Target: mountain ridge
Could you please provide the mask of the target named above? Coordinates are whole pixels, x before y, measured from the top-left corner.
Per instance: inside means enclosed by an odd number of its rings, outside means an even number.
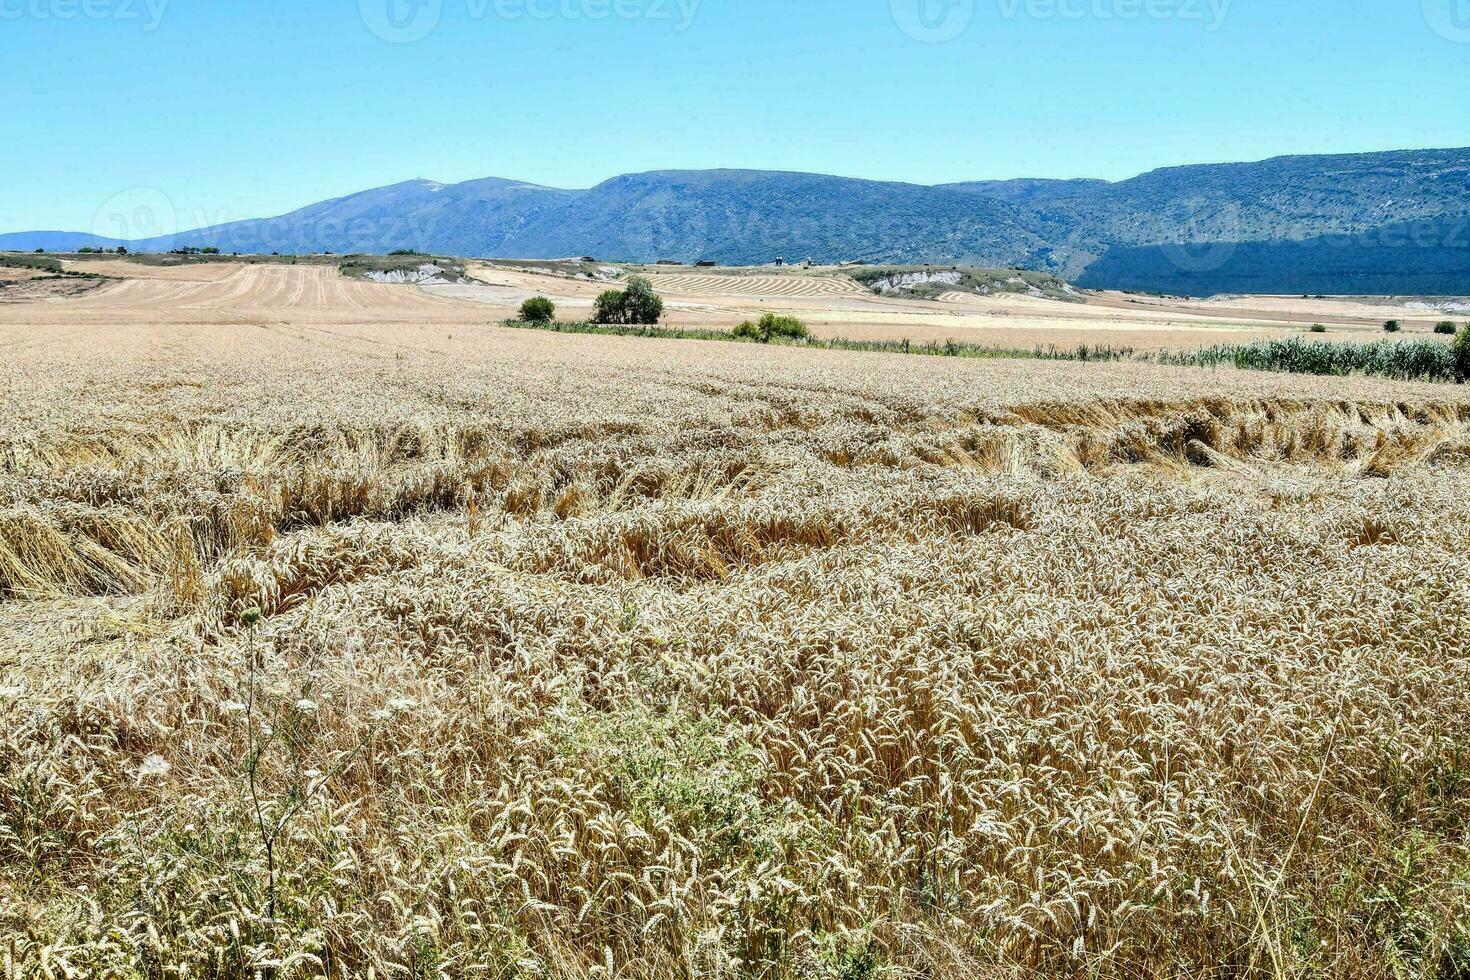
[[[1470,147],[1349,154],[1275,156],[1262,161],[1161,167],[1125,180],[1027,178],[928,185],[795,171],[666,169],[618,175],[585,189],[565,189],[496,176],[449,184],[418,178],[320,201],[277,217],[238,221],[124,244],[140,252],[211,246],[229,252],[386,252],[401,248],[483,257],[550,258],[591,253],[609,261],[707,260],[742,265],[789,259],[1015,266],[1064,275],[1084,285],[1194,292],[1247,291],[1252,284],[1312,283],[1312,291],[1381,291],[1398,283],[1445,293],[1470,293]],[[67,248],[68,235],[90,247],[113,247],[119,242],[78,233],[35,232],[0,235],[0,248]]]

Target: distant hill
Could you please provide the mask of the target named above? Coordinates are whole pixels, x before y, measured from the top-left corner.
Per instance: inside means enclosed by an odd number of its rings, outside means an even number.
[[[1215,271],[1195,262],[1175,263],[1166,258],[1151,271],[1138,247],[1198,243],[1275,243],[1298,258],[1298,270],[1331,277],[1332,292],[1374,292],[1351,271],[1361,263],[1313,263],[1314,246],[1302,250],[1291,245],[1335,236],[1354,240],[1336,251],[1380,251],[1369,264],[1380,275],[1417,276],[1426,257],[1442,251],[1446,273],[1461,268],[1458,291],[1470,290],[1470,264],[1465,263],[1467,226],[1470,221],[1470,148],[1326,156],[1281,157],[1257,163],[1188,166],[1158,170],[1121,182],[1033,182],[1024,199],[1056,242],[1051,269],[1085,284],[1116,284],[1107,272],[1117,263],[1100,261],[1113,249],[1124,249],[1139,283],[1188,285],[1191,292],[1216,291]],[[978,193],[1015,198],[1003,185],[956,185]],[[1418,233],[1411,242],[1397,233],[1410,222]],[[1253,281],[1242,269],[1231,277],[1238,285]],[[1159,247],[1155,257],[1175,253]]]
[[[452,185],[416,180],[327,201],[276,218],[238,222],[130,244],[135,250],[157,251],[183,247],[216,247],[226,252],[385,252],[408,246],[436,253],[489,257],[553,258],[590,253],[609,260],[639,261],[711,259],[730,264],[759,264],[775,258],[909,262],[1023,263],[1047,243],[1031,230],[1026,216],[1008,205],[943,188],[793,173],[724,170],[659,172],[617,177],[588,190],[570,191],[493,178]]]
[[[323,252],[380,254],[407,247],[441,254],[492,256],[526,224],[544,211],[557,210],[578,194],[511,180],[489,178],[450,185],[424,180],[409,181],[315,204],[275,218],[241,221],[134,243],[137,251],[162,251],[184,247],[217,247],[226,252]]]
[[[975,199],[950,189],[797,173],[721,170],[656,172],[614,178],[576,196],[561,209],[538,214],[500,246],[501,254],[547,257],[586,253],[606,258],[639,261],[708,259],[730,264],[758,264],[781,256],[791,260],[811,258],[824,263],[858,260],[898,263],[933,262],[1007,265],[1025,262],[1046,243],[1030,226],[1028,216],[1003,202]]]
[[[942,185],[950,189],[981,195],[1029,207],[1039,202],[1045,204],[1087,196],[1111,185],[1108,181],[1097,179],[1073,179],[1067,180],[1031,178],[1020,178],[1008,180],[976,181]]]
[[[1460,218],[1382,226],[1356,235],[1319,236],[1302,240],[1266,240],[1189,245],[1114,246],[1086,268],[1077,281],[1082,286],[1193,294],[1227,293],[1405,295],[1465,295],[1470,292],[1470,221]]]
[[[156,251],[189,246],[244,252],[387,252],[401,247],[464,256],[546,258],[588,254],[607,260],[763,263],[774,259],[1021,267],[1065,276],[1081,284],[1191,293],[1238,291],[1354,293],[1470,292],[1470,149],[1282,157],[1261,162],[1173,167],[1123,181],[1018,179],[929,186],[798,173],[732,170],[655,172],[621,176],[582,191],[493,178],[448,185],[420,179],[330,200],[276,218],[244,221],[128,244],[133,250]],[[117,244],[88,236],[49,232],[0,236],[0,248],[57,250]]]
[[[38,231],[0,234],[0,251],[33,251],[39,247],[47,251],[72,252],[82,248],[114,248],[125,243],[119,240],[106,238],[84,233],[53,231]]]

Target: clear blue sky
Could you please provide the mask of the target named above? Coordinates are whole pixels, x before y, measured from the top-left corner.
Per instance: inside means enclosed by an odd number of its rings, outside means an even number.
[[[179,210],[181,226],[277,214],[314,201],[412,177],[451,181],[494,175],[578,188],[624,172],[672,168],[740,167],[803,170],[925,183],[1027,175],[1123,177],[1164,165],[1305,153],[1470,145],[1470,0],[0,0],[0,78],[4,83],[0,229],[93,230],[98,209],[114,198],[160,193]]]

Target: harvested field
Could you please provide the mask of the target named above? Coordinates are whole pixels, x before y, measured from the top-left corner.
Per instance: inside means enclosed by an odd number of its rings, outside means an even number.
[[[817,297],[826,296],[863,296],[869,294],[868,290],[847,277],[828,276],[776,275],[708,275],[656,274],[651,277],[657,290],[683,296],[703,296]]]
[[[1405,305],[1409,298],[1392,301],[1384,297],[1229,296],[1202,299],[1159,298],[1143,296],[1129,296],[1123,301],[1132,306],[1191,311],[1208,316],[1229,317],[1250,316],[1285,322],[1301,322],[1312,320],[1377,328],[1387,319],[1400,319],[1409,331],[1429,331],[1435,322],[1457,315],[1434,310],[1414,309]],[[1117,304],[1118,294],[1104,294],[1103,301]]]
[[[110,281],[92,293],[62,307],[17,307],[0,322],[66,325],[170,322],[204,324],[297,323],[308,325],[356,320],[395,321],[422,319],[480,321],[485,317],[482,309],[417,290],[341,277],[334,266],[316,265],[213,263],[160,268],[122,261],[77,263],[78,268],[102,274],[123,276],[122,281]]]
[[[1381,308],[1344,301],[1314,301],[1295,314],[1268,298],[1258,298],[1263,309],[1238,308],[1234,301],[1189,301],[1090,293],[1082,304],[1018,295],[948,294],[941,302],[874,296],[836,270],[794,271],[787,275],[654,273],[654,281],[666,300],[667,323],[680,327],[726,329],[770,310],[801,317],[817,336],[867,340],[956,341],[1001,347],[1108,345],[1143,349],[1188,348],[1301,334],[1313,322],[1324,322],[1335,339],[1365,340],[1381,336]],[[539,294],[554,299],[564,319],[588,318],[596,295],[616,283],[471,261],[467,268],[477,283],[409,288],[345,279],[329,264],[244,263],[226,260],[160,266],[117,259],[68,260],[66,267],[124,279],[104,284],[85,303],[61,309],[46,305],[14,306],[0,313],[0,323],[65,326],[69,323],[240,323],[280,327],[291,324],[332,327],[357,320],[411,323],[500,321],[513,315],[524,300]],[[1406,337],[1429,329],[1427,321],[1406,315]]]
[[[1470,967],[1470,387],[1125,365],[976,361],[518,331],[489,326],[496,305],[420,289],[338,280],[330,268],[276,265],[198,281],[141,276],[74,300],[0,309],[0,937],[0,961],[17,976],[842,978],[1461,977]]]
[[[83,278],[65,278],[41,274],[8,278],[0,277],[0,304],[31,304],[40,302],[76,298],[103,287],[106,280]]]
[[[1383,306],[1345,300],[1304,302],[1295,306],[1273,297],[1210,301],[1127,296],[1116,293],[1084,293],[1082,302],[1064,302],[1026,295],[949,292],[934,301],[877,296],[835,269],[793,270],[787,273],[690,273],[643,269],[666,300],[667,324],[683,328],[724,329],[771,311],[802,317],[819,337],[864,340],[909,340],[918,343],[952,340],[1001,347],[1104,345],[1177,349],[1221,343],[1240,343],[1300,333],[1319,321],[1338,339],[1366,340],[1381,333]],[[469,269],[487,286],[432,287],[436,295],[489,305],[500,318],[512,315],[521,302],[537,294],[553,298],[566,319],[586,318],[598,293],[616,284],[474,263]],[[1410,322],[1408,334],[1430,329],[1427,320],[1400,307],[1398,315]]]
[[[215,282],[238,275],[246,263],[228,260],[183,262],[174,265],[162,264],[146,264],[121,258],[87,257],[63,261],[64,268],[70,271],[127,279],[161,280],[169,282]]]

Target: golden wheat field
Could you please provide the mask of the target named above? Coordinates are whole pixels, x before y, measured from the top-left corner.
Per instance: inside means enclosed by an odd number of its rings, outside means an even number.
[[[1108,364],[979,361],[515,331],[487,325],[482,306],[440,295],[277,270],[232,277],[112,284],[87,296],[0,312],[0,957],[8,976],[59,978],[943,978],[1461,978],[1470,971],[1470,391],[1463,387]]]
[[[1360,300],[1309,301],[1280,297],[1250,297],[1200,301],[1091,292],[1074,303],[1016,294],[949,293],[933,300],[874,295],[837,269],[746,274],[705,274],[641,268],[666,301],[666,324],[674,327],[727,329],[769,311],[800,317],[817,337],[857,340],[910,340],[916,343],[954,341],[1013,348],[1113,345],[1147,349],[1180,349],[1300,334],[1319,321],[1334,339],[1369,340],[1381,337],[1384,319],[1395,317],[1405,321],[1405,334],[1430,334],[1434,321],[1426,314]],[[539,294],[552,298],[567,320],[590,317],[594,298],[608,284],[577,280],[537,270],[471,263],[468,270],[480,283],[473,286],[430,287],[429,293],[491,307],[500,319],[513,316],[521,301]]]

